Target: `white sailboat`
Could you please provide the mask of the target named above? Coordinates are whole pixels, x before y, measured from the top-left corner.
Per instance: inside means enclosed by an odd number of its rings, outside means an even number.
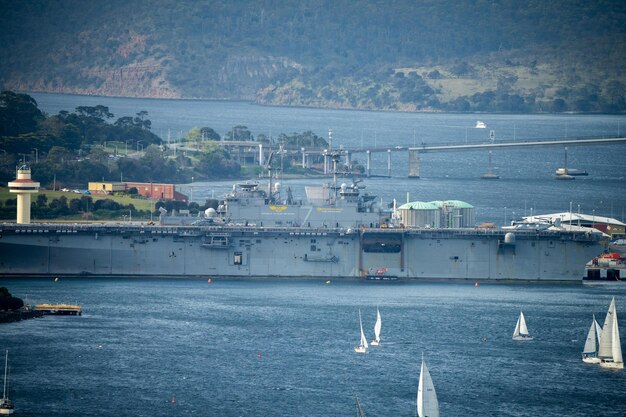
[[[600,360],[600,366],[607,368],[622,369],[624,368],[618,325],[615,303],[615,298],[613,297],[605,320],[600,341],[600,345],[598,353],[598,357]]]
[[[0,415],[9,415],[13,414],[14,410],[14,406],[8,395],[8,350],[6,350],[5,357],[5,362],[4,383],[3,396],[0,402]]]
[[[419,417],[439,417],[439,407],[436,392],[429,372],[422,354],[422,360],[419,383],[417,397],[417,412]]]
[[[529,335],[528,330],[523,312],[520,311],[520,315],[517,322],[512,339],[515,340],[533,340],[533,337]]]
[[[593,319],[587,337],[582,354],[582,358],[583,362],[588,363],[599,363],[602,361],[597,356],[601,338],[602,330],[599,324],[596,320],[593,314]]]
[[[377,308],[377,316],[374,328],[375,335],[375,339],[369,343],[373,346],[378,346],[380,342],[380,335],[382,323],[380,313],[378,307]]]
[[[354,348],[355,352],[360,353],[367,353],[368,343],[364,333],[363,328],[361,315],[360,308],[359,310],[359,314],[360,330],[361,334],[360,339],[360,344]]]

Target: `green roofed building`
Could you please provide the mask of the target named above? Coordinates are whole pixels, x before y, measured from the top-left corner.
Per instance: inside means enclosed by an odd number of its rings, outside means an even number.
[[[409,227],[425,227],[440,228],[440,208],[436,205],[432,203],[416,201],[404,204],[397,209],[400,215],[402,225]]]
[[[460,228],[473,227],[475,224],[475,209],[471,204],[458,200],[447,200],[445,201],[432,201],[431,203],[439,208],[441,217],[441,222],[440,220],[441,227],[448,228]]]

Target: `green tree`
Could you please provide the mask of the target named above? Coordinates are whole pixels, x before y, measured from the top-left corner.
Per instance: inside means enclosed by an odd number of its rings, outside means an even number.
[[[211,152],[203,153],[200,157],[196,169],[202,174],[210,178],[237,176],[240,172],[240,165],[236,162],[230,159],[228,153],[221,148],[218,148]]]
[[[202,127],[200,130],[203,137],[207,140],[219,141],[220,139],[220,135],[213,129],[209,127]]]
[[[114,117],[114,114],[110,112],[108,106],[100,105],[94,106],[82,106],[76,107],[76,113],[82,116],[96,120],[102,122],[106,120]]]
[[[110,154],[105,150],[103,146],[98,145],[92,147],[88,155],[89,159],[93,162],[99,163],[101,164],[105,164],[109,161],[108,160]]]
[[[194,127],[188,131],[186,135],[186,141],[193,142],[200,142],[202,138],[202,136],[201,129],[198,127]]]
[[[26,94],[21,94],[10,91],[3,91],[0,95],[0,136],[15,136],[35,131],[40,121],[44,119],[43,113],[39,110],[36,102],[33,98]]]
[[[47,206],[47,203],[48,199],[46,194],[38,194],[37,196],[36,203],[37,207],[42,208]]]
[[[239,125],[234,127],[224,136],[224,140],[229,141],[253,141],[254,137],[253,136],[246,126]]]

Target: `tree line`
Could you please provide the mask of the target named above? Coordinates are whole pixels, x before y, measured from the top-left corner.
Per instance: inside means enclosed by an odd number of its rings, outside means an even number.
[[[0,182],[8,182],[15,178],[15,167],[24,160],[30,164],[34,177],[45,187],[84,187],[87,181],[125,181],[187,183],[194,177],[198,180],[216,178],[236,178],[242,175],[242,165],[217,141],[255,141],[265,143],[280,143],[286,146],[327,146],[326,140],[310,131],[299,133],[281,134],[276,137],[269,137],[262,133],[255,136],[246,126],[237,125],[221,136],[211,127],[196,127],[189,130],[183,145],[195,147],[199,152],[190,153],[178,152],[163,144],[161,138],[151,132],[151,122],[146,111],[142,110],[132,117],[124,116],[116,119],[107,106],[78,106],[74,112],[63,111],[51,116],[42,112],[33,98],[26,94],[5,91],[0,94]],[[290,165],[290,158],[285,158],[286,168]]]

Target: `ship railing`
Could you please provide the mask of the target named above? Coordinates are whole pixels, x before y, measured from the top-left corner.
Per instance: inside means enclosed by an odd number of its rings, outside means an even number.
[[[224,233],[228,234],[245,232],[258,233],[287,233],[293,235],[303,235],[320,236],[328,234],[350,234],[358,232],[363,233],[394,234],[400,233],[423,236],[425,238],[439,238],[443,239],[466,236],[474,238],[478,235],[491,236],[502,236],[512,231],[508,230],[485,228],[414,228],[410,227],[398,228],[340,227],[311,227],[275,226],[267,227],[251,225],[247,226],[240,225],[226,226],[222,225],[200,226],[168,226],[118,223],[84,224],[33,223],[28,225],[12,223],[1,223],[0,231],[8,231],[12,230],[18,233],[57,233],[100,232],[105,233],[113,230],[125,233],[133,233],[170,234],[185,237],[194,237],[201,236],[207,233]],[[516,230],[512,232],[519,238],[552,238],[556,240],[593,241],[603,240],[600,233],[590,233],[585,231],[523,230]]]

